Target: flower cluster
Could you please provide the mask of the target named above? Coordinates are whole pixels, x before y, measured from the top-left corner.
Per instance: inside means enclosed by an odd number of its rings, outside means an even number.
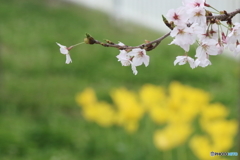
[[[212,7],[204,2],[206,0],[183,0],[183,6],[176,9],[170,9],[166,15],[167,23],[172,25],[172,30],[170,36],[174,38],[170,44],[174,44],[180,46],[186,53],[182,56],[177,56],[176,60],[174,61],[174,65],[178,64],[182,65],[189,62],[191,69],[199,66],[204,67],[211,65],[210,56],[222,54],[225,48],[229,48],[235,55],[240,53],[240,47],[239,43],[240,37],[240,23],[231,24],[230,18],[226,27],[220,20],[216,19],[207,19],[206,15],[207,16],[211,16],[212,14],[211,12],[207,11],[205,7]],[[189,56],[188,57],[188,52],[191,45],[196,43],[198,45],[195,56],[195,60]],[[225,32],[222,28],[222,26],[227,28]],[[220,14],[222,12],[217,12]]]
[[[122,43],[121,42],[117,44],[108,40],[104,43],[97,40],[88,34],[87,33],[83,43],[92,45],[95,44],[101,45],[105,47],[113,47],[119,49],[120,53],[116,56],[123,66],[130,66],[135,76],[138,72],[136,67],[143,64],[147,67],[150,59],[146,52],[155,49],[160,43],[164,39],[168,36],[174,37],[170,45],[174,44],[180,46],[184,50],[184,54],[176,57],[174,64],[184,65],[184,64],[188,63],[192,69],[198,67],[204,67],[211,65],[210,56],[215,56],[223,53],[224,49],[228,49],[236,55],[240,53],[240,23],[232,23],[232,19],[236,14],[240,13],[240,8],[233,12],[219,11],[214,8],[205,2],[207,0],[182,0],[182,6],[176,9],[170,9],[163,19],[164,22],[172,31],[157,39],[152,41],[146,41],[142,44],[137,46],[129,46]],[[75,45],[67,47],[57,43],[60,47],[60,52],[66,55],[66,63],[68,64],[72,62],[69,52]],[[190,46],[197,43],[196,53],[193,59],[189,54]],[[214,16],[212,11],[207,10],[208,8],[213,9],[216,14]],[[223,21],[227,21],[226,25]]]
[[[120,50],[120,51],[119,55],[116,56],[120,62],[121,62],[122,66],[127,66],[131,65],[132,70],[135,75],[137,74],[137,71],[136,66],[139,66],[143,64],[147,67],[149,63],[149,59],[150,59],[148,55],[146,55],[146,50],[144,49],[137,48],[129,51],[125,50]],[[124,44],[120,42],[119,44],[120,46],[124,46]]]
[[[90,121],[95,122],[101,126],[106,127],[113,126],[111,125],[116,125],[124,127],[128,132],[133,132],[137,130],[138,128],[138,123],[139,121],[142,117],[144,112],[144,108],[142,108],[140,103],[138,102],[137,95],[134,93],[129,91],[124,88],[122,88],[115,90],[111,92],[111,96],[115,104],[115,107],[112,105],[106,102],[99,102],[96,97],[94,90],[90,88],[86,88],[83,92],[78,94],[76,98],[76,100],[81,107],[82,107],[83,115],[86,119]]]
[[[110,94],[113,104],[97,100],[94,90],[90,88],[87,88],[76,96],[76,101],[82,109],[82,113],[84,118],[89,121],[94,122],[104,127],[109,127],[115,125],[123,127],[128,132],[132,133],[137,131],[141,120],[146,113],[158,128],[153,134],[153,143],[160,151],[168,151],[183,145],[189,144],[189,147],[199,159],[219,159],[219,157],[209,157],[210,151],[226,152],[234,145],[234,138],[237,133],[238,124],[236,120],[229,120],[228,115],[228,111],[226,107],[219,103],[210,103],[211,96],[206,92],[202,90],[183,85],[177,82],[171,82],[167,93],[163,87],[150,84],[143,85],[137,94],[124,88],[120,88],[113,90]],[[198,131],[200,127],[202,133],[201,135]],[[199,122],[196,126],[196,120]]]

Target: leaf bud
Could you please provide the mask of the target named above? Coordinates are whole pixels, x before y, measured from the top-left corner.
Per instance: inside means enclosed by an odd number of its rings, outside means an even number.
[[[86,38],[84,38],[84,42],[87,44],[95,44],[96,43],[95,39],[88,34],[86,34]]]

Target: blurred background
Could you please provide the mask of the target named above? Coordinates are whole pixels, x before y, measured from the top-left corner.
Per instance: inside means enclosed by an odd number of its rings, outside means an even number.
[[[90,9],[85,5],[77,5],[69,1],[47,0],[38,1],[34,0],[0,0],[0,14],[1,18],[0,31],[0,160],[71,160],[147,160],[164,159],[168,160],[193,159],[210,159],[210,153],[214,147],[214,138],[194,149],[195,142],[205,142],[203,137],[195,137],[201,135],[212,137],[210,133],[217,132],[224,133],[221,138],[219,146],[227,146],[221,150],[227,152],[239,152],[239,134],[236,129],[239,112],[239,63],[235,60],[222,55],[211,58],[212,65],[205,68],[197,68],[193,70],[187,65],[174,67],[173,62],[177,56],[183,54],[179,47],[170,45],[171,39],[165,39],[160,46],[147,54],[151,57],[149,67],[138,66],[138,76],[133,75],[130,67],[122,67],[115,57],[120,52],[113,48],[106,48],[95,45],[81,45],[71,50],[71,56],[73,61],[70,65],[65,64],[65,56],[59,53],[59,47],[56,42],[69,46],[83,41],[86,32],[99,40],[108,39],[116,43],[120,41],[131,46],[142,44],[145,40],[153,40],[163,35],[165,30],[160,16],[166,12],[159,13],[159,30],[149,22],[151,29],[139,23],[131,23],[134,19],[123,20],[125,11],[117,7],[115,14],[121,13],[117,18],[113,16],[113,8],[108,15],[107,11]],[[118,113],[119,109],[115,106],[120,106],[117,102],[118,96],[112,93],[113,89],[125,88],[120,95],[139,96],[137,104],[144,106],[141,92],[146,84],[151,84],[153,88],[159,90],[160,85],[166,98],[163,102],[170,103],[172,97],[184,95],[185,102],[193,92],[195,104],[191,108],[196,107],[199,96],[205,106],[203,111],[199,108],[191,120],[191,132],[185,134],[185,138],[176,145],[168,148],[161,147],[161,142],[166,141],[166,137],[157,138],[157,130],[165,129],[171,122],[158,123],[152,120],[145,110],[134,109],[131,113],[139,112],[139,116],[137,116],[138,126],[133,132],[129,132],[118,124],[105,126],[88,119],[83,109],[85,104],[82,100],[86,89],[90,87],[92,91],[85,97],[95,97],[90,93],[95,93],[98,100],[108,104]],[[203,123],[199,118],[203,117],[204,113],[208,114],[207,108],[215,108],[210,104],[222,104],[214,111],[209,113],[216,122],[220,119],[223,125],[214,128],[212,132],[207,128],[208,121]],[[209,155],[201,155],[198,151],[209,146]],[[174,126],[170,133],[179,133],[184,128]],[[151,90],[150,99],[158,94]],[[226,157],[222,158],[234,160],[239,157]],[[134,3],[146,3],[145,6],[150,4],[142,0]],[[156,117],[166,116],[163,111]],[[179,6],[175,4],[166,10]],[[194,46],[190,55],[194,55]],[[171,118],[175,114],[167,114]],[[137,95],[128,94],[130,91]],[[226,134],[230,137],[225,140]],[[212,157],[219,160],[219,157]],[[165,103],[165,107],[169,111]],[[104,111],[101,115],[105,115]]]

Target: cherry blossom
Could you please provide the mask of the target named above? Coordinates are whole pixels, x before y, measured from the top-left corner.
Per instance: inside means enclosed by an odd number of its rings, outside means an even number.
[[[209,59],[208,58],[202,59],[197,58],[194,63],[195,63],[196,68],[198,66],[205,67],[209,65],[211,65],[211,63]]]
[[[124,50],[120,50],[120,54],[116,56],[118,59],[118,61],[120,61],[123,67],[124,66],[129,66],[131,64],[130,57],[126,51]]]
[[[136,65],[135,67],[132,63],[131,65],[131,68],[133,72],[134,75],[137,75],[138,71],[137,72]]]
[[[228,47],[230,51],[234,53],[235,56],[238,56],[236,55],[240,53],[240,44],[236,43],[237,44],[229,44]]]
[[[120,62],[121,62],[122,66],[127,66],[131,65],[131,69],[132,69],[134,75],[136,75],[138,72],[136,68],[136,66],[139,66],[143,64],[146,66],[148,66],[149,62],[149,57],[150,56],[146,55],[146,51],[145,49],[135,48],[137,49],[133,49],[129,52],[128,52],[125,50],[120,50],[120,51],[119,55],[116,56]],[[120,47],[125,45],[121,42],[119,42]]]
[[[143,64],[147,67],[149,64],[149,59],[150,59],[148,55],[146,54],[146,50],[144,49],[143,49],[138,48],[134,49],[130,52],[128,54],[133,57],[132,60],[133,65],[135,66],[139,66]]]
[[[182,2],[184,6],[189,7],[187,8],[201,7],[201,8],[204,7],[205,0],[183,0],[183,2]]]
[[[232,27],[232,31],[228,34],[227,39],[227,43],[236,43],[236,41],[240,41],[240,23],[235,23],[233,29]]]
[[[214,40],[218,41],[219,37],[218,35],[219,35],[218,25],[214,24],[210,25],[208,30],[204,32],[206,33],[202,34],[198,34],[198,39],[199,37],[200,41],[206,41],[206,42],[213,39]]]
[[[235,56],[240,53],[240,45],[237,45],[234,51],[233,51],[235,55]]]
[[[60,44],[56,42],[56,43],[60,48],[60,53],[61,53],[66,55],[66,62],[65,63],[67,64],[72,63],[72,62],[69,52],[70,49],[65,46]]]
[[[204,8],[196,7],[197,8],[190,9],[186,12],[189,14],[189,23],[198,23],[198,25],[202,26],[206,26],[206,21],[205,12],[206,12]]]
[[[177,56],[175,62],[174,60],[174,64],[175,66],[178,62],[179,65],[183,65],[187,63],[187,61],[192,69],[195,68],[195,63],[194,59],[188,56]]]
[[[185,7],[180,7],[176,9],[170,9],[166,15],[166,17],[169,22],[173,22],[176,25],[182,25],[186,24],[187,21],[189,16],[188,15],[185,11]]]
[[[219,11],[205,2],[207,0],[182,0],[183,5],[176,9],[170,9],[165,16],[162,16],[163,20],[167,27],[171,29],[170,32],[152,41],[147,41],[137,46],[130,46],[126,45],[121,42],[117,44],[108,40],[105,43],[97,40],[88,34],[86,34],[86,38],[84,38],[84,42],[91,45],[96,44],[106,47],[112,47],[116,48],[121,52],[116,57],[123,66],[131,66],[134,75],[138,74],[137,67],[144,64],[147,68],[149,64],[150,58],[145,52],[155,49],[160,44],[162,40],[171,35],[173,39],[170,45],[174,44],[180,46],[185,51],[186,55],[184,56],[177,56],[174,62],[174,65],[183,65],[188,63],[192,69],[199,66],[204,67],[211,65],[210,56],[222,54],[225,48],[227,48],[236,55],[240,53],[240,23],[232,23],[232,19],[235,15],[240,13],[240,8],[233,12]],[[66,55],[66,63],[68,64],[72,62],[69,52],[72,48],[83,43],[76,44],[69,47],[56,43],[60,48],[60,52]],[[195,60],[187,55],[192,44],[197,44]],[[209,8],[215,10],[212,12]],[[206,10],[205,7],[209,7]]]
[[[190,27],[186,25],[181,25],[177,26],[171,31],[170,36],[176,38],[169,44],[173,44],[178,45],[182,48],[187,52],[189,51],[189,49],[190,45],[194,44],[196,40],[197,36],[195,35],[198,33],[203,33],[203,32],[202,28],[198,28],[198,25],[196,24],[194,24],[190,26]]]
[[[194,57],[197,57],[201,59],[204,58],[206,58],[206,55],[218,55],[219,53],[219,48],[217,46],[217,42],[215,40],[211,39],[210,40],[206,40],[200,43],[200,44],[196,50],[196,56]]]
[[[128,54],[129,53],[124,50],[120,50],[120,54],[116,56],[118,59],[118,61],[120,61],[122,65],[123,66],[127,66],[131,65],[131,69],[132,69],[134,75],[136,75],[138,72],[136,68],[136,67],[131,60],[132,60],[132,57]]]
[[[211,63],[209,59],[209,55],[217,55],[221,53],[222,53],[223,48],[220,46],[218,46],[217,42],[215,40],[211,39],[207,40],[204,40],[206,41],[200,42],[200,43],[197,49],[196,48],[196,53],[195,57],[197,57],[197,59],[195,61],[195,65],[198,66],[205,67],[209,65],[211,65]]]

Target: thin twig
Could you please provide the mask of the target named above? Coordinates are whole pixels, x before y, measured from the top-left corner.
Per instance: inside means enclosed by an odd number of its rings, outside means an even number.
[[[138,48],[146,49],[148,51],[152,50],[158,46],[162,40],[169,36],[170,34],[170,32],[157,39],[149,42],[147,43],[142,44],[137,46],[132,46],[122,45],[124,46],[117,44],[113,43],[109,44],[111,43],[104,43],[97,40],[96,39],[94,44],[99,44],[105,47],[112,47],[117,48],[121,50],[126,50],[130,49],[129,50],[133,49]]]
[[[150,51],[156,48],[161,42],[164,39],[170,35],[170,32],[157,39],[137,46],[133,46],[121,45],[117,44],[110,42],[112,43],[104,43],[97,40],[93,39],[93,43],[91,44],[99,44],[105,47],[112,47],[116,48],[120,50],[130,50],[135,48],[139,48],[144,49],[147,51]],[[226,21],[230,19],[235,16],[235,15],[240,13],[240,8],[235,11],[229,13],[213,16],[207,16],[206,18],[209,20],[213,19],[217,19],[221,21]]]
[[[222,21],[226,21],[226,20],[230,19],[235,16],[235,15],[240,13],[240,8],[232,12],[225,14],[218,15],[214,16],[207,16],[207,19],[217,19]]]

